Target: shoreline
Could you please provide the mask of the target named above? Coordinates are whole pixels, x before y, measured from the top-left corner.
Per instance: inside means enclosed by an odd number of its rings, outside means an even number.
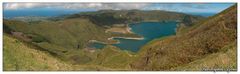
[[[133,28],[129,27],[129,24],[125,24],[127,25],[127,29],[126,29],[128,33],[130,33],[134,34],[135,33],[131,31],[132,29]]]
[[[139,40],[143,40],[145,38],[143,37],[136,38],[132,37],[110,37],[112,38],[108,38],[108,40],[114,40],[114,38],[119,38],[126,39]]]
[[[132,29],[133,28],[129,27],[129,24],[123,24],[123,26],[119,27],[113,27],[105,30],[105,33],[112,32],[120,33],[125,34],[133,34],[135,33],[131,31]],[[124,27],[124,28],[123,29],[123,27]]]
[[[112,43],[108,43],[95,40],[90,40],[90,42],[94,42],[104,44],[116,44],[120,43],[120,41],[113,38],[129,39],[130,40],[143,40],[146,38],[142,37],[109,37],[111,38],[107,38],[107,40],[115,40],[118,42]],[[129,24],[124,24],[127,26],[125,30],[129,33],[135,34],[132,30],[132,28],[128,26],[132,23],[127,23]],[[168,21],[160,21],[152,20],[148,20],[148,22],[170,22]],[[110,31],[106,30],[105,33],[109,32]],[[176,22],[180,21],[178,20],[174,21]],[[136,23],[141,23],[139,22],[133,22]]]
[[[131,37],[109,37],[111,38],[107,38],[107,40],[114,40],[114,38],[119,38],[133,40],[144,40],[144,37],[137,38]],[[89,40],[89,42],[94,43],[108,44],[119,44],[121,42],[119,40],[115,40],[118,42],[113,43],[109,43],[96,40]]]
[[[89,40],[89,42],[94,42],[92,43],[96,42],[94,43],[108,44],[118,44],[121,42],[119,40],[113,39],[115,38],[119,38],[133,40],[144,40],[144,37],[109,37],[111,38],[107,38],[107,40],[114,40],[118,42],[113,43],[109,43],[95,40]],[[136,34],[130,30],[132,30],[132,28],[128,26],[130,25],[128,24],[126,24],[127,28],[126,26],[126,31],[129,33]],[[105,32],[110,32],[106,30]]]
[[[107,44],[116,44],[114,43],[108,43],[96,40],[90,40],[88,41],[92,43],[96,43]],[[118,43],[118,42],[119,41],[115,42]]]

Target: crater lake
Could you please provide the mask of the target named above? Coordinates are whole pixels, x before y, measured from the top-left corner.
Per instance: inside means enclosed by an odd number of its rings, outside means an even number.
[[[134,52],[136,52],[143,46],[154,39],[155,39],[171,35],[175,35],[177,26],[178,23],[174,21],[170,21],[166,22],[145,22],[135,23],[129,24],[129,27],[132,29],[130,30],[136,34],[140,35],[145,38],[141,40],[131,39],[118,38],[114,38],[112,39],[119,40],[120,43],[116,44],[111,44],[123,50],[128,50]],[[104,44],[98,43],[94,43],[93,42],[92,47],[99,49],[101,49],[106,45]]]

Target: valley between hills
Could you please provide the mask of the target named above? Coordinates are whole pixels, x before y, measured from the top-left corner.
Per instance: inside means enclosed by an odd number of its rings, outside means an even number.
[[[94,12],[83,12],[76,14],[67,15],[55,17],[28,17],[9,19],[3,19],[3,70],[6,71],[100,71],[174,71],[198,71],[220,69],[226,71],[228,70],[237,71],[237,3],[229,8],[213,16],[207,17],[198,16],[175,12],[156,10],[149,11],[133,10],[102,10]],[[113,38],[127,38],[139,40],[142,40],[146,38],[131,31],[130,25],[135,25],[131,23],[140,23],[142,22],[158,22],[165,23],[178,22],[177,27],[174,34],[154,39],[149,42],[136,51],[125,50],[113,45],[119,43],[119,40]],[[102,49],[91,47],[91,44],[96,42],[106,44]]]

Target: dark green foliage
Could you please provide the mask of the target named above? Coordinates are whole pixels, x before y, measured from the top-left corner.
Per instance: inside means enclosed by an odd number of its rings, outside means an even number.
[[[12,29],[5,25],[3,25],[3,32],[6,33],[10,34],[12,32],[10,31],[14,31]]]
[[[73,64],[85,64],[91,61],[91,58],[85,55],[84,56],[74,55],[72,56],[68,59],[73,60]]]
[[[113,16],[113,13],[102,13],[104,14],[99,14],[94,16],[90,16],[90,19],[93,23],[101,25],[106,25],[119,24],[123,23],[128,20],[125,18],[118,18]]]
[[[191,26],[192,22],[191,17],[189,15],[185,15],[187,16],[184,16],[182,24],[183,23],[187,24],[185,25],[187,26]]]
[[[47,39],[44,38],[44,37],[37,35],[29,35],[31,38],[33,43],[34,42],[38,43],[43,42],[48,42]]]

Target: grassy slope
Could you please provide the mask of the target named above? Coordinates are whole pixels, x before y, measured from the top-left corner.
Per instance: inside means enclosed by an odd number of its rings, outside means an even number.
[[[6,25],[10,28],[16,31],[17,31],[29,34],[36,34],[41,36],[47,39],[50,43],[50,44],[54,44],[60,46],[62,46],[68,49],[77,49],[77,45],[80,45],[80,48],[82,48],[86,46],[86,44],[88,41],[93,39],[101,41],[107,41],[107,38],[111,35],[104,33],[104,30],[88,21],[87,19],[67,19],[69,20],[57,21],[58,22],[50,21],[45,21],[33,24],[26,23],[26,22],[17,21],[9,20],[11,21],[6,20],[4,21],[4,25]],[[60,39],[62,40],[59,40]]]
[[[10,20],[6,20],[4,21],[4,25],[6,25],[11,29],[15,31],[19,31],[28,34],[36,34],[48,40],[46,41],[45,41],[37,43],[32,43],[52,53],[58,54],[57,55],[57,56],[64,60],[74,63],[78,62],[78,64],[83,64],[87,62],[92,61],[93,57],[98,53],[94,53],[94,55],[90,55],[90,53],[86,52],[85,53],[82,49],[87,46],[89,40],[95,40],[107,42],[113,42],[106,39],[112,36],[118,36],[118,35],[106,33],[103,31],[105,30],[98,26],[93,24],[86,19],[77,18],[75,19],[67,19],[60,21],[55,22],[47,21],[37,23],[33,24],[28,24],[30,23],[25,22]],[[77,48],[78,45],[80,45],[80,48]],[[75,58],[75,60],[72,59]],[[82,59],[80,60],[77,59]]]
[[[234,42],[228,45],[225,45],[221,50],[220,52],[214,53],[204,57],[204,58],[197,60],[194,61],[188,64],[183,65],[175,68],[172,68],[172,70],[187,70],[191,71],[204,70],[213,70],[217,69],[224,70],[231,70],[236,71],[237,67],[237,53],[236,42]]]
[[[111,37],[110,36],[109,34],[105,33],[103,29],[93,24],[87,20],[85,19],[68,19],[68,20],[53,22],[55,21],[45,21],[33,24],[28,24],[30,23],[25,22],[10,20],[4,20],[4,25],[13,30],[18,32],[22,32],[28,35],[37,35],[42,37],[46,39],[48,41],[45,41],[37,43],[32,43],[43,48],[52,53],[54,53],[60,56],[62,57],[60,58],[67,60],[68,58],[69,60],[71,56],[69,55],[67,54],[74,54],[71,52],[77,51],[86,47],[88,43],[89,40],[91,40],[108,41],[107,38]],[[78,55],[80,57],[86,56],[84,55]],[[77,55],[72,55],[72,56],[76,56]]]
[[[236,10],[237,6],[235,5],[219,14],[217,16],[211,17],[211,19],[197,23],[198,24],[200,23],[201,25],[195,25],[189,29],[186,29],[189,31],[183,32],[182,33],[175,36],[171,36],[166,38],[153,41],[142,48],[138,55],[140,55],[138,60],[132,64],[132,68],[134,68],[137,70],[202,70],[203,67],[211,69],[214,68],[222,69],[226,70],[228,64],[231,70],[232,69],[236,69],[236,56],[235,58],[236,50],[236,45],[232,45],[234,46],[228,48],[228,46],[232,46],[229,44],[236,44],[236,39],[237,29],[236,31],[237,24],[236,20],[237,20]],[[217,59],[213,62],[209,59]],[[223,52],[222,49],[225,49],[226,52]],[[196,63],[190,64],[193,62],[198,62]],[[221,58],[222,58],[222,60],[218,60]],[[181,68],[176,68],[176,67],[180,67]]]
[[[99,65],[110,68],[117,70],[128,70],[130,69],[129,65],[135,56],[135,54],[134,56],[131,52],[127,51],[124,51],[114,46],[109,45],[105,47],[98,53],[99,54],[95,57],[97,58],[92,62],[90,63],[94,64]]]
[[[30,47],[25,43],[17,39],[13,38],[8,35],[4,34],[3,37],[4,38],[3,57],[4,62],[3,65],[4,71],[41,71],[64,70],[112,70],[128,70],[130,69],[128,65],[132,59],[130,58],[135,56],[126,51],[121,51],[120,49],[110,45],[106,47],[101,51],[99,50],[95,52],[89,52],[80,50],[78,51],[73,51],[76,53],[84,55],[86,57],[81,57],[81,59],[83,59],[87,57],[91,57],[93,61],[89,62],[88,60],[85,64],[83,61],[78,62],[77,64],[71,63],[68,61],[63,61],[55,57],[54,57],[47,52],[41,51],[39,49]]]
[[[21,70],[19,71],[28,70],[67,70],[71,69],[71,66],[67,64],[62,61],[61,61],[55,57],[52,57],[51,55],[41,51],[31,48],[30,48],[20,41],[14,38],[10,37],[6,35],[3,35],[4,46],[3,47],[3,70],[7,71],[11,70],[9,71]]]

